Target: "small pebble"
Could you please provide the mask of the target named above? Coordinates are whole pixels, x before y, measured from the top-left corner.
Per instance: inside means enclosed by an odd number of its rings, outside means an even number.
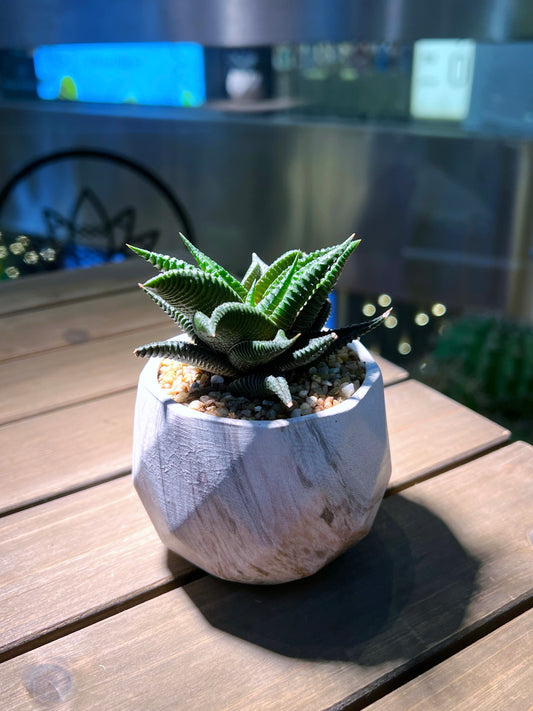
[[[215,374],[211,376],[210,381],[211,385],[220,385],[224,384],[224,377],[220,375],[216,374]]]
[[[194,400],[189,404],[189,408],[195,410],[199,411],[204,409],[203,403],[199,400]]]
[[[341,389],[341,393],[344,398],[348,398],[352,396],[353,395],[355,391],[355,387],[353,383],[348,382],[349,383],[344,384]]]

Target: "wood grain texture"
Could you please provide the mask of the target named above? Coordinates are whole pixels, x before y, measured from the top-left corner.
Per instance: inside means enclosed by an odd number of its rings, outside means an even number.
[[[368,711],[443,711],[449,709],[456,711],[480,711],[484,709],[501,709],[507,711],[526,711],[531,709],[533,701],[533,677],[531,663],[533,656],[533,610],[525,613],[446,661],[368,707]]]
[[[99,338],[152,325],[166,325],[164,313],[138,290],[118,294],[95,297],[81,301],[29,311],[1,318],[2,340],[0,344],[0,361],[16,357],[67,346],[83,343]]]
[[[385,390],[385,396],[389,434],[391,442],[392,474],[389,489],[394,490],[428,476],[442,468],[452,466],[474,455],[508,441],[510,434],[506,429],[423,384],[413,380],[391,386]]]
[[[342,701],[353,702],[370,689],[459,639],[466,633],[532,596],[533,550],[528,536],[533,528],[533,447],[517,442],[384,500],[370,536],[315,577],[285,586],[261,588],[237,585],[206,577],[0,665],[0,687],[3,691],[3,706],[11,711],[30,709],[51,698],[79,711],[103,708],[111,710],[141,708],[150,711],[173,711],[177,708],[279,711],[315,711]],[[39,588],[33,596],[43,599]]]
[[[131,470],[131,458],[133,415],[136,390],[131,390],[6,425],[0,427],[0,451],[2,455],[2,474],[0,478],[0,513],[64,493]]]
[[[26,276],[14,281],[5,281],[0,283],[0,315],[62,303],[98,295],[115,293],[127,289],[134,292],[136,283],[155,274],[151,266],[136,259],[130,259],[118,264],[107,264],[86,269],[68,270],[61,270],[35,275]]]
[[[61,349],[57,351],[38,354],[6,362],[0,364],[0,424],[120,391],[136,386],[138,377],[144,363],[131,353],[135,347],[154,340],[169,338],[176,333],[176,326],[168,319],[160,325]]]
[[[134,491],[130,477],[125,477],[0,519],[0,652],[60,626],[151,589],[191,570],[192,566],[178,557],[173,557],[172,573],[167,564],[167,555]]]

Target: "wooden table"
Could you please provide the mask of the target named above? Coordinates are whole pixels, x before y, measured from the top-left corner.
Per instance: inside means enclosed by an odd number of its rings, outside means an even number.
[[[132,419],[136,380],[142,364],[131,353],[133,346],[174,333],[173,323],[136,290],[136,282],[151,273],[146,265],[130,262],[84,271],[49,274],[0,284],[0,709],[142,710],[211,709],[275,710],[354,709],[459,709],[526,710],[533,704],[533,613],[531,607],[533,581],[533,447],[523,443],[508,444],[508,431],[410,378],[401,368],[383,361],[393,466],[391,484],[371,534],[314,578],[278,587],[250,587],[218,581],[163,549],[134,491],[129,477]]]

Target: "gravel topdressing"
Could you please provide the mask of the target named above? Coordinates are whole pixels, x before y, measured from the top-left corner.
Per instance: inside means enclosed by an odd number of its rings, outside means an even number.
[[[211,374],[198,368],[169,359],[163,359],[159,371],[159,384],[177,402],[192,409],[220,417],[253,420],[271,420],[305,416],[333,407],[354,394],[364,380],[365,374],[365,365],[360,360],[351,344],[340,349],[324,361],[318,361],[307,367],[286,375],[293,398],[294,406],[289,410],[280,402],[273,399],[251,399],[235,396],[227,391],[227,384],[230,379]]]

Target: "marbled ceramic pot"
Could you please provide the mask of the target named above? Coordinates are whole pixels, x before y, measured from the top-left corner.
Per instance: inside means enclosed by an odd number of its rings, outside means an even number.
[[[353,396],[339,405],[316,414],[278,421],[242,421],[198,413],[169,399],[156,381],[160,360],[151,359],[140,375],[135,415],[133,476],[135,486],[164,544],[207,572],[224,579],[249,583],[280,583],[311,575],[369,532],[388,483],[391,471],[381,372],[369,353],[359,342],[353,343],[360,357],[366,364],[366,379]]]

